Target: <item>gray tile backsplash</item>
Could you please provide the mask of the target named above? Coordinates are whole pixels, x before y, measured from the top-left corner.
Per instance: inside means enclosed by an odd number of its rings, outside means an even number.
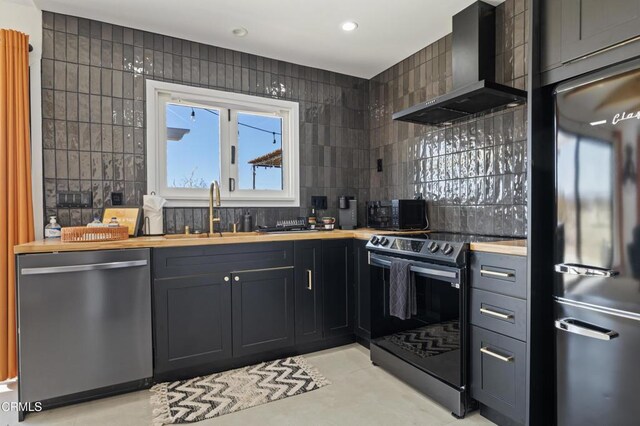
[[[365,200],[410,197],[420,191],[428,200],[432,229],[500,235],[526,235],[526,106],[472,118],[445,128],[414,125],[391,121],[392,113],[452,90],[451,34],[430,45],[369,80],[87,19],[44,12],[42,77],[44,199],[46,215],[57,215],[62,226],[85,224],[111,202],[111,192],[124,192],[125,204],[140,205],[146,190],[145,124],[145,82],[147,78],[289,100],[300,102],[300,153],[301,208],[250,208],[254,224],[267,224],[308,214],[311,195],[327,195],[329,203],[328,215],[337,215],[337,200],[340,195],[354,195],[359,199],[360,223],[364,223]],[[508,0],[497,7],[496,82],[526,89],[526,1]],[[166,208],[165,231],[183,233],[185,225],[204,230],[208,227],[208,208]],[[71,190],[93,192],[93,209],[56,209],[56,192]],[[228,230],[233,222],[241,222],[245,209],[221,208],[222,228]],[[383,173],[375,170],[377,158],[383,158]]]
[[[145,82],[147,78],[296,101],[300,103],[300,153],[301,208],[291,209],[251,209],[258,223],[268,223],[274,218],[293,218],[309,213],[310,195],[327,195],[329,203],[328,215],[337,215],[337,200],[340,195],[355,195],[362,204],[360,211],[364,216],[364,202],[368,197],[368,80],[350,76],[119,26],[44,11],[42,71],[44,175],[46,215],[57,215],[62,226],[85,224],[104,207],[111,205],[111,192],[123,192],[126,204],[141,205],[146,188],[145,127]],[[182,232],[185,223],[202,230],[207,223],[201,220],[207,213],[206,209],[168,209],[166,223],[168,232]],[[56,192],[71,189],[93,192],[93,209],[57,209],[55,201]],[[233,209],[223,209],[223,227],[227,230],[234,219]]]
[[[452,89],[452,74],[451,35],[449,34],[371,79],[369,95],[370,173],[370,199],[407,198],[421,192],[428,201],[428,209],[432,229],[456,232],[464,232],[511,236],[526,236],[526,163],[526,105],[467,119],[442,128],[391,121],[392,113],[446,93]],[[526,90],[526,60],[527,40],[525,26],[527,11],[522,0],[508,0],[497,7],[496,22],[496,82]],[[376,161],[383,158],[383,172],[376,171]]]

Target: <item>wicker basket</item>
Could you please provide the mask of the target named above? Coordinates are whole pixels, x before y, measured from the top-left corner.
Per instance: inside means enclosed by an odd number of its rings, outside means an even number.
[[[129,235],[128,227],[120,226],[118,227],[68,227],[62,228],[61,241],[66,242],[83,242],[110,241],[123,240],[128,239]]]

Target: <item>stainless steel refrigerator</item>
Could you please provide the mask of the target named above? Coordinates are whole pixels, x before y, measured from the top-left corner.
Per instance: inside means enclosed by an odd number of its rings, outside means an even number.
[[[635,61],[562,84],[555,92],[556,140],[556,215],[554,294],[555,327],[557,425],[637,425],[640,420],[640,176],[637,169],[640,156],[640,61]]]

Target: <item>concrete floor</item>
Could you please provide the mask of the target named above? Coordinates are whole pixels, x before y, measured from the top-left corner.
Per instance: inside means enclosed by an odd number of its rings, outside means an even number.
[[[354,344],[305,355],[306,359],[333,383],[320,389],[196,424],[200,426],[249,425],[306,425],[381,425],[476,426],[493,424],[475,412],[460,421],[453,418],[449,411],[438,405],[384,371],[370,363],[368,350],[360,345]],[[30,414],[22,425],[91,426],[114,425],[122,426],[152,425],[152,407],[149,402],[150,391],[141,391],[37,413]],[[17,425],[17,414],[0,411],[0,425]],[[10,390],[0,391],[0,402],[16,400],[15,384],[11,384]]]

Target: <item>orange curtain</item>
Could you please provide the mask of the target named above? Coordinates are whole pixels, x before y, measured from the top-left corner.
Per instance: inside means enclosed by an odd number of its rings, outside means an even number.
[[[31,180],[31,159],[30,152],[28,35],[12,30],[0,30],[0,381],[17,376],[16,359],[15,264],[13,249],[14,245],[34,240]]]

